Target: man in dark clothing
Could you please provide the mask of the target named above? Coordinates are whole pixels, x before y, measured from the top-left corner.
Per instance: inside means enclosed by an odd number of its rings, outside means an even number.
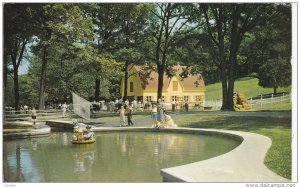
[[[185,101],[185,108],[187,112],[189,107],[189,106],[187,101]]]
[[[128,126],[133,126],[134,124],[132,121],[132,108],[129,104],[126,108],[127,116]]]

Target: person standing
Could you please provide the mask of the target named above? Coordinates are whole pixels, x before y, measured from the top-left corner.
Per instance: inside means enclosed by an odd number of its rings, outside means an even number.
[[[135,111],[138,107],[137,106],[137,101],[134,99],[132,103],[133,104],[133,108]]]
[[[120,126],[123,127],[121,126],[126,126],[125,117],[125,111],[124,106],[121,106],[119,110],[118,111],[120,115]]]
[[[35,109],[35,107],[33,107],[31,113],[31,117],[33,121],[33,125],[37,124],[36,123],[37,113]]]
[[[158,114],[157,118],[158,122],[162,123],[164,120],[164,109],[161,99],[158,99],[157,109],[158,113]]]
[[[62,115],[64,119],[66,115],[67,106],[65,102],[62,106]]]
[[[188,113],[189,108],[188,101],[185,101],[185,108]]]
[[[25,114],[27,114],[28,108],[28,107],[25,103],[24,108]]]
[[[133,110],[131,106],[129,105],[126,107],[127,115],[128,126],[133,126],[134,124],[132,121],[132,110]]]
[[[152,109],[152,127],[158,128],[157,113],[157,108],[155,104],[153,104]]]
[[[175,107],[176,103],[174,99],[172,101],[172,112],[176,111],[175,110]]]

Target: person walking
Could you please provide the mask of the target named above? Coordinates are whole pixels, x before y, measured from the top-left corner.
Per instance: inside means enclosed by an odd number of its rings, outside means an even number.
[[[33,107],[31,113],[31,117],[33,121],[33,125],[36,125],[37,111],[36,113],[35,107]]]
[[[126,126],[125,117],[125,111],[124,106],[121,106],[119,110],[118,111],[120,115],[120,126],[123,127],[121,126]]]
[[[133,110],[131,106],[129,105],[126,107],[127,115],[128,126],[133,126],[134,124],[132,121],[132,110]]]

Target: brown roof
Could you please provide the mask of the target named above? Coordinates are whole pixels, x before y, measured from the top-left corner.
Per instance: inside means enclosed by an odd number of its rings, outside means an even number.
[[[174,66],[173,69],[175,74],[179,79],[180,80],[184,90],[205,90],[205,84],[201,74],[190,74],[185,78],[181,78],[180,75],[186,67],[182,66]],[[145,90],[157,90],[158,80],[158,73],[154,70],[150,72],[149,69],[145,69],[144,67],[138,66],[134,66],[136,70],[137,70],[142,84],[142,88]],[[169,77],[165,74],[164,76],[163,83],[163,90],[167,89],[169,86],[171,78]]]

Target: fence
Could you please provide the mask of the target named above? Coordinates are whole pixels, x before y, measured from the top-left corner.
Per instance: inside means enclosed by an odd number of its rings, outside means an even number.
[[[263,108],[267,106],[271,106],[275,104],[284,105],[282,104],[290,103],[291,101],[290,95],[288,94],[285,95],[283,92],[282,96],[273,97],[275,96],[272,93],[271,97],[265,98],[261,95],[260,99],[255,99],[254,101],[252,97],[251,96],[249,100],[251,108],[257,108],[255,109]]]
[[[220,110],[222,106],[222,100],[220,99],[216,99],[218,100],[205,100],[204,103],[204,110],[208,109],[209,110]]]
[[[265,108],[269,106],[276,105],[281,105],[292,102],[291,101],[290,96],[289,94],[284,94],[283,92],[282,96],[278,96],[278,94],[275,98],[273,94],[269,95],[260,95],[260,97],[252,97],[248,98],[250,105],[251,108],[254,109],[260,109]],[[215,110],[220,110],[222,106],[222,100],[220,99],[216,100],[206,100],[204,103],[204,109],[210,107],[210,109]]]

